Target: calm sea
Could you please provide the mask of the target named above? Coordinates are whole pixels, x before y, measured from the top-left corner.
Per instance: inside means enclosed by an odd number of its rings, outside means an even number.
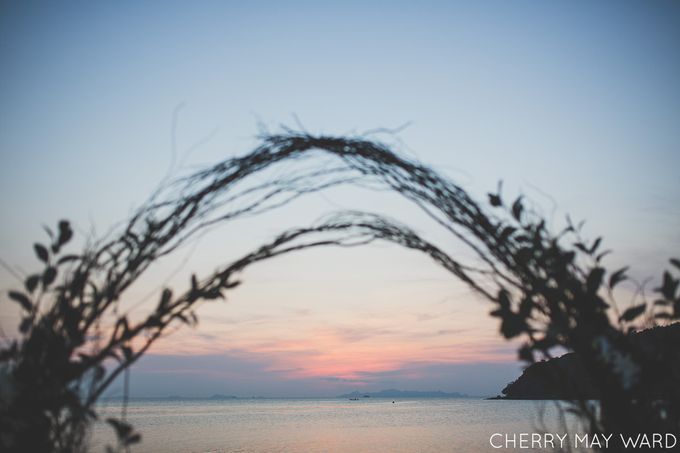
[[[212,401],[208,400],[131,400],[128,406],[128,419],[143,436],[143,442],[133,448],[133,452],[349,452],[353,453],[422,452],[455,452],[514,451],[510,448],[501,450],[491,448],[489,437],[494,433],[513,433],[547,431],[565,433],[564,426],[559,422],[558,411],[554,402],[481,400],[477,399],[422,399],[392,400],[377,398],[363,398],[358,401],[342,399],[245,399]],[[105,444],[114,444],[113,430],[100,422],[94,427],[91,444],[94,452],[103,451]],[[120,402],[109,401],[100,407],[102,418],[120,415]]]

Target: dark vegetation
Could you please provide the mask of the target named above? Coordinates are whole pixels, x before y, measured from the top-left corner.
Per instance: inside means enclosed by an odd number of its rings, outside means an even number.
[[[577,353],[572,352],[546,361],[536,362],[527,367],[518,379],[508,384],[502,391],[505,399],[540,399],[555,400],[600,399],[602,395]],[[674,391],[673,387],[678,385],[677,377],[680,373],[680,323],[667,326],[653,328],[630,334],[631,342],[644,353],[667,358],[673,372],[666,374],[647,373],[645,377],[649,380],[636,387],[636,393],[631,392],[631,396],[635,398],[654,399],[663,400]]]
[[[95,403],[116,378],[126,372],[173,324],[197,324],[196,306],[203,301],[220,300],[239,283],[237,277],[247,266],[285,253],[317,246],[356,246],[380,239],[425,253],[493,305],[491,315],[498,318],[502,337],[524,339],[518,357],[529,364],[564,349],[575,352],[601,398],[600,412],[593,403],[575,398],[568,405],[592,433],[676,432],[680,430],[680,386],[672,386],[662,400],[651,398],[644,388],[657,375],[679,383],[677,364],[660,349],[651,350],[631,339],[629,329],[680,318],[679,279],[666,271],[653,305],[640,296],[635,305],[618,314],[612,289],[626,278],[626,268],[608,272],[603,265],[602,238],[586,241],[575,224],[559,232],[549,232],[544,219],[526,206],[522,197],[507,202],[500,189],[484,202],[476,201],[461,187],[426,166],[401,157],[382,144],[361,138],[321,137],[292,133],[264,137],[260,146],[246,156],[226,160],[190,176],[163,185],[114,234],[93,241],[75,254],[63,253],[73,233],[68,222],[61,221],[47,244],[35,244],[34,250],[44,268],[25,279],[24,287],[8,295],[23,311],[18,338],[10,339],[0,353],[0,371],[4,387],[0,404],[0,450],[10,452],[85,451],[87,428],[96,417]],[[205,276],[191,275],[187,291],[159,290],[157,306],[138,322],[117,310],[127,289],[156,261],[173,252],[201,232],[237,218],[276,208],[299,196],[345,182],[393,190],[419,206],[476,257],[471,261],[458,260],[405,226],[369,213],[343,212],[312,225],[284,232],[270,242]],[[318,155],[334,156],[336,164],[304,166],[299,171],[285,171],[259,182],[252,177],[283,162],[307,163]],[[125,419],[125,403],[120,418],[108,420],[117,433],[121,450],[141,440]]]

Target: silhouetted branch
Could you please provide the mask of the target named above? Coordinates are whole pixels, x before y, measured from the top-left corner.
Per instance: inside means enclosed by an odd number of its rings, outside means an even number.
[[[526,207],[522,196],[506,204],[500,192],[488,194],[488,202],[477,202],[463,188],[424,165],[400,156],[381,143],[360,138],[314,136],[290,131],[284,134],[261,137],[261,145],[245,156],[232,158],[173,182],[164,182],[118,231],[90,245],[80,255],[63,255],[62,248],[73,236],[69,222],[61,221],[47,246],[36,243],[34,250],[45,269],[25,279],[24,290],[11,292],[9,297],[22,306],[21,337],[0,352],[2,371],[13,384],[12,396],[0,406],[0,441],[6,451],[70,451],[83,444],[85,427],[95,417],[94,404],[116,378],[138,360],[169,327],[178,322],[195,325],[197,303],[224,298],[227,291],[238,285],[237,275],[250,265],[284,254],[320,246],[356,246],[382,239],[425,254],[494,305],[491,315],[499,318],[501,334],[507,338],[523,337],[520,358],[528,363],[551,356],[553,349],[578,352],[602,394],[601,413],[583,400],[572,400],[570,408],[589,422],[591,432],[678,430],[680,399],[676,385],[665,402],[657,402],[646,389],[651,376],[664,372],[672,380],[680,376],[671,351],[649,354],[629,339],[625,332],[646,313],[650,321],[679,319],[678,279],[665,272],[655,306],[635,305],[613,320],[601,292],[606,285],[610,290],[625,278],[625,270],[607,273],[602,265],[601,238],[589,243],[581,238],[577,227],[572,225],[557,234],[550,233],[540,215]],[[369,213],[341,212],[315,225],[290,230],[202,279],[191,275],[189,290],[175,296],[170,288],[162,289],[156,308],[137,323],[116,312],[125,291],[158,259],[172,253],[202,232],[242,217],[255,215],[280,207],[299,197],[344,183],[393,190],[417,205],[474,255],[467,262],[454,258],[404,225]],[[108,420],[118,434],[120,449],[141,439],[124,420]],[[270,173],[284,163],[303,168]],[[101,329],[102,319],[115,318],[109,329]],[[318,163],[319,156],[335,159],[332,165]]]

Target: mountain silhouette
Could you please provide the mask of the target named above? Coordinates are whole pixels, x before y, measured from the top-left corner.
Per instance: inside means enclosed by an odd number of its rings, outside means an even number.
[[[338,396],[338,398],[360,398],[364,397],[387,398],[465,398],[469,396],[456,392],[451,393],[439,391],[405,391],[393,389],[388,389],[377,392],[360,392],[356,391]]]
[[[599,399],[600,395],[580,357],[575,353],[568,353],[562,356],[545,361],[537,362],[526,368],[520,377],[506,386],[502,391],[503,395],[495,398],[502,399]],[[632,343],[640,354],[648,355],[671,353],[665,357],[671,358],[676,371],[680,370],[680,351],[677,347],[680,343],[680,322],[667,326],[653,328],[631,334]],[[671,386],[677,385],[669,375],[661,373],[646,373],[638,383],[636,392],[638,396],[647,396],[660,399],[667,398],[670,393]]]

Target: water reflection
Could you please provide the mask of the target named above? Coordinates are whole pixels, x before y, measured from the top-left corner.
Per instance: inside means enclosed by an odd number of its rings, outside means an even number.
[[[434,452],[496,451],[489,444],[489,436],[496,432],[534,432],[541,430],[563,433],[565,429],[558,421],[558,413],[555,403],[523,401],[488,401],[472,399],[429,399],[393,401],[385,399],[367,399],[358,401],[309,399],[242,399],[222,401],[190,400],[169,401],[132,400],[128,408],[128,418],[143,435],[143,443],[132,451],[147,452],[384,452]],[[105,444],[115,442],[110,428],[100,423],[93,430],[92,451],[103,451]],[[101,411],[102,418],[119,415],[120,407],[110,401]]]

